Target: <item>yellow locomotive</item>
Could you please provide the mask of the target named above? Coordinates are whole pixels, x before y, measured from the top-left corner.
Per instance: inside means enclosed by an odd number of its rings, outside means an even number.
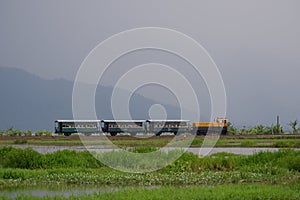
[[[218,118],[214,121],[216,122],[193,122],[192,125],[192,131],[194,134],[201,135],[205,135],[209,133],[221,133],[222,135],[226,135],[227,131],[228,119],[226,118]]]

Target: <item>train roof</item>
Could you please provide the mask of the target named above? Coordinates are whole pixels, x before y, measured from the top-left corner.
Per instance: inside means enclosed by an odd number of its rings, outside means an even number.
[[[80,122],[101,122],[101,120],[55,120],[55,122],[75,122],[73,123]]]
[[[146,122],[146,120],[101,120],[101,122],[114,122],[119,123],[117,122],[121,123],[132,122],[130,123],[137,122]]]
[[[149,122],[190,122],[190,120],[174,120],[168,119],[170,120],[146,120]]]
[[[166,120],[153,120],[149,119],[151,120],[55,120],[55,122],[74,122],[72,123],[81,122],[112,122],[127,123],[125,122],[129,123],[132,122],[130,123],[137,122],[190,122],[190,120],[174,120],[170,119]]]

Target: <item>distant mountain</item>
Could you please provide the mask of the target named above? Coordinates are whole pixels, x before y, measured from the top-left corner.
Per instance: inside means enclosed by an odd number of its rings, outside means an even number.
[[[8,68],[0,68],[0,129],[6,129],[10,127],[25,130],[40,130],[44,129],[49,130],[53,130],[54,122],[55,119],[72,119],[72,96],[73,82],[61,79],[51,80],[45,80],[27,72],[18,69]],[[169,118],[180,118],[180,110],[178,107],[169,105],[150,99],[148,99],[138,94],[134,94],[131,99],[129,107],[131,115],[133,119],[145,119],[149,118],[148,111],[151,105],[159,103],[163,105],[165,108]],[[111,102],[112,87],[98,86],[95,99],[97,115],[99,119],[112,119]],[[128,91],[121,91],[125,93]]]

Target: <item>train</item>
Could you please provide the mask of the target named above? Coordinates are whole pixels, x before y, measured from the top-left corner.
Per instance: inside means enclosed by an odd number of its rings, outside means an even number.
[[[133,136],[139,133],[144,134],[148,134],[152,133],[158,136],[164,133],[170,133],[176,135],[179,133],[189,133],[197,135],[206,135],[210,133],[220,133],[223,135],[227,134],[228,118],[218,118],[213,122],[192,122],[189,120],[154,120],[150,119],[144,120],[55,120],[55,134],[62,134],[66,136],[69,136],[74,133],[81,133],[88,136],[94,133],[101,133],[110,134],[111,136],[115,136],[122,133],[127,133]]]

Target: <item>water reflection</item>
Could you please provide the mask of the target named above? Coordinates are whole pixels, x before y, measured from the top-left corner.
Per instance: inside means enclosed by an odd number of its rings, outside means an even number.
[[[66,197],[75,196],[79,196],[89,194],[97,193],[112,192],[127,189],[131,187],[102,186],[104,185],[99,186],[95,185],[38,185],[36,186],[17,186],[1,187],[0,190],[0,197],[3,196],[13,198],[17,198],[18,196],[25,195],[30,195],[36,197],[42,197],[49,196],[47,197],[62,196]],[[135,188],[137,188],[136,185]]]

